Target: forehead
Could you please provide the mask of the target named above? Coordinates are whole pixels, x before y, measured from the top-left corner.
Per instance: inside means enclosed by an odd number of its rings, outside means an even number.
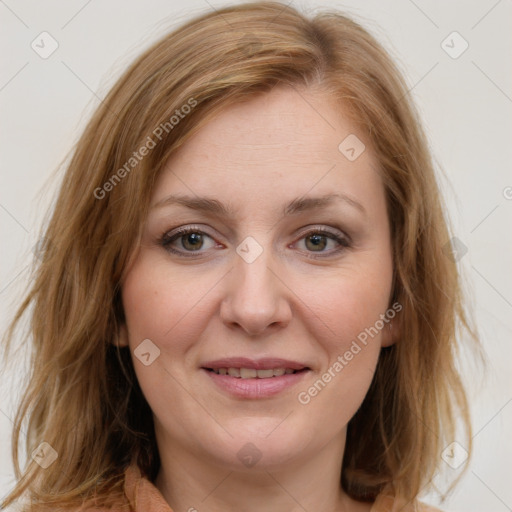
[[[264,200],[281,198],[284,203],[288,197],[295,197],[311,192],[317,194],[338,192],[340,188],[348,194],[366,196],[377,193],[382,187],[377,170],[378,166],[369,146],[369,142],[356,124],[351,121],[343,107],[323,93],[281,86],[267,93],[228,107],[205,125],[176,152],[167,163],[155,187],[152,203],[157,203],[167,195],[175,192],[199,195],[214,195],[231,203]]]

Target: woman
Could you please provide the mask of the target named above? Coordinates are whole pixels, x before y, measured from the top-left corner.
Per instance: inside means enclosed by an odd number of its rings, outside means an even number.
[[[8,333],[11,340],[18,320],[32,307],[33,372],[14,424],[14,460],[19,482],[3,505],[25,496],[27,511],[75,509],[136,511],[297,510],[345,511],[430,510],[416,500],[442,462],[440,453],[455,440],[455,416],[459,415],[466,433],[465,450],[472,451],[466,397],[454,362],[457,322],[469,329],[463,311],[455,262],[443,249],[450,239],[427,146],[404,82],[384,49],[361,27],[339,13],[325,13],[310,20],[285,4],[257,2],[220,10],[192,20],[147,50],[122,76],[89,123],[70,162],[53,215],[45,233],[33,286]],[[26,418],[30,463],[20,471],[17,450],[22,423]]]

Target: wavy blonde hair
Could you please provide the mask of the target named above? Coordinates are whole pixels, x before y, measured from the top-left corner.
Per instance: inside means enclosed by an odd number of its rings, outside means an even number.
[[[44,235],[41,257],[35,268],[32,287],[18,311],[7,334],[5,357],[9,354],[22,316],[30,315],[31,375],[14,421],[13,455],[17,484],[4,501],[5,507],[24,495],[30,499],[29,511],[66,509],[95,497],[99,507],[123,492],[123,471],[135,460],[146,477],[154,479],[160,466],[151,412],[137,382],[128,348],[114,345],[123,316],[119,287],[146,215],[155,180],[169,157],[208,120],[230,105],[271,90],[276,85],[313,88],[340,102],[367,135],[380,165],[390,219],[395,275],[393,299],[403,305],[399,342],[382,350],[374,379],[365,400],[349,424],[341,480],[344,490],[356,500],[371,501],[386,488],[407,499],[414,499],[433,476],[443,448],[455,438],[458,413],[471,452],[471,432],[466,395],[455,365],[459,327],[468,331],[478,341],[466,319],[457,267],[444,249],[450,238],[428,146],[402,76],[382,46],[363,27],[338,12],[322,12],[311,18],[277,2],[255,2],[221,9],[196,18],[159,40],[129,67],[96,111],[75,148]],[[45,440],[58,454],[57,462],[45,469],[30,459],[22,471],[19,464],[20,430],[25,420],[27,454]],[[120,170],[164,123],[168,128],[152,150],[124,174]],[[196,106],[169,129],[169,119],[193,99]]]

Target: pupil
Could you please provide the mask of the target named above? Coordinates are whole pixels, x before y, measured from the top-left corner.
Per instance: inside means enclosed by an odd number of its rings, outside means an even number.
[[[322,235],[312,235],[306,239],[311,242],[315,248],[319,248],[320,247],[321,249],[325,248],[326,244],[326,237]]]
[[[197,233],[190,233],[184,238],[184,242],[183,244],[185,248],[189,249],[196,250],[200,248],[202,244],[202,235],[201,235]]]

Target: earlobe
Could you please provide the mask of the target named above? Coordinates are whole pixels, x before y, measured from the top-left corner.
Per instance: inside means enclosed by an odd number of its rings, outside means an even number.
[[[400,326],[399,321],[395,320],[390,322],[382,329],[381,347],[388,347],[394,345],[399,339],[400,330]]]
[[[125,323],[123,323],[120,327],[118,332],[115,338],[112,342],[115,346],[124,347],[128,346],[129,345],[128,340],[128,333],[127,328]]]

